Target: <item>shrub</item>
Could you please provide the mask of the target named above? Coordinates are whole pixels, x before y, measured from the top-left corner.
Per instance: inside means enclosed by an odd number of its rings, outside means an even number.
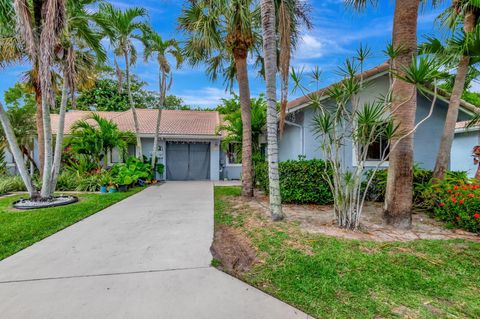
[[[138,181],[138,179],[150,179],[154,176],[149,163],[144,163],[134,157],[129,157],[125,163],[116,164],[111,168],[111,173],[114,178],[115,183],[119,185],[129,185]]]
[[[0,179],[0,195],[3,195],[10,192],[22,191],[26,191],[26,188],[21,177],[19,176],[1,176]]]
[[[280,185],[282,201],[286,203],[294,203],[303,204],[307,203],[324,204],[328,204],[332,203],[333,199],[329,186],[324,178],[325,170],[325,162],[321,160],[291,160],[279,163],[280,181]],[[268,164],[265,162],[255,164],[255,173],[256,183],[260,189],[268,193],[269,182],[268,175]]]
[[[413,188],[414,192],[413,197],[413,202],[416,207],[419,208],[430,210],[435,206],[435,197],[436,193],[434,189],[432,181],[433,171],[424,169],[423,169],[415,165],[413,172]],[[378,170],[373,179],[367,194],[367,200],[382,202],[384,201],[387,181],[388,169],[381,169],[383,170]],[[459,172],[451,171],[446,173],[446,180],[454,180],[458,182],[466,182],[468,178],[466,172]],[[369,179],[373,171],[368,171],[365,179]]]
[[[79,182],[82,178],[77,174],[69,171],[65,171],[61,173],[60,173],[57,180],[57,185],[56,190],[59,191],[75,191],[78,186]]]
[[[100,180],[102,175],[98,174],[94,174],[94,175],[87,176],[80,179],[76,188],[75,189],[76,191],[87,192],[94,192],[99,190],[101,182]]]
[[[445,222],[454,227],[462,228],[468,231],[476,232],[480,232],[480,183],[477,181],[469,183],[452,183],[448,180],[434,187],[437,193],[437,203],[433,211],[435,217]]]

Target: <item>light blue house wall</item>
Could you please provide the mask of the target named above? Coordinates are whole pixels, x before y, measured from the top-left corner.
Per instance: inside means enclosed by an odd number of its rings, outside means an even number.
[[[473,147],[480,144],[480,133],[478,129],[473,131],[465,131],[456,133],[454,141],[453,141],[451,157],[451,169],[455,171],[466,171],[470,177],[474,177],[477,167],[473,162],[473,158],[471,155]]]
[[[309,106],[288,115],[288,119],[303,127],[299,130],[296,126],[288,125],[284,135],[279,145],[280,149],[279,155],[281,162],[290,159],[295,159],[300,155],[304,155],[308,159],[322,159],[324,158],[319,147],[320,144],[312,130],[313,126],[313,121],[316,111],[313,107]],[[437,99],[432,116],[422,124],[414,134],[414,160],[422,167],[428,169],[434,169],[436,156],[438,151],[445,121],[448,104],[445,100]],[[372,80],[369,86],[362,91],[359,95],[360,105],[366,102],[374,100],[387,93],[389,82],[388,77],[385,75]],[[417,122],[423,119],[428,115],[431,105],[430,98],[418,93],[417,100],[417,107],[416,120]],[[347,141],[343,151],[343,156],[344,164],[348,166],[354,166],[353,155],[353,143]],[[469,114],[462,111],[461,110],[458,121],[470,119]],[[331,103],[327,99],[322,103]],[[303,143],[303,152],[300,147]],[[301,132],[303,128],[303,141]]]

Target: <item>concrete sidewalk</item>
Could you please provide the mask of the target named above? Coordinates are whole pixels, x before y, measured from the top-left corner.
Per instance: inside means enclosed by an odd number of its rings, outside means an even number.
[[[209,266],[211,259],[209,249],[213,235],[213,188],[211,182],[169,182],[160,186],[153,186],[82,221],[67,228],[0,262],[0,313],[2,318],[214,318],[308,318],[305,314],[252,287]]]

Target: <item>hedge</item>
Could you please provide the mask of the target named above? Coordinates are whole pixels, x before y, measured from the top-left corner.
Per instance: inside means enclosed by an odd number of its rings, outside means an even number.
[[[280,183],[282,202],[286,203],[307,204],[331,204],[333,201],[333,197],[329,187],[324,177],[325,171],[325,162],[321,160],[290,160],[279,163]],[[269,190],[268,164],[265,162],[255,164],[255,171],[256,185],[267,194]]]
[[[435,206],[435,198],[436,192],[432,184],[433,171],[414,166],[413,173],[413,202],[416,207],[419,208],[430,210]],[[384,201],[387,181],[387,177],[388,169],[381,169],[376,172],[366,196],[367,200],[382,202]],[[446,175],[446,180],[454,180],[459,183],[463,183],[468,180],[467,173],[463,172],[449,171]],[[373,171],[368,171],[365,180],[369,179]]]

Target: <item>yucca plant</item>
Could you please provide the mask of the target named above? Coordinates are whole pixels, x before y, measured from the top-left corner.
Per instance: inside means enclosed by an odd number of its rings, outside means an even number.
[[[413,134],[416,129],[432,115],[437,95],[437,80],[444,75],[437,70],[442,63],[426,56],[414,62],[400,72],[393,72],[390,87],[384,96],[380,96],[370,102],[360,102],[360,92],[370,84],[363,79],[359,70],[363,70],[363,65],[365,58],[356,58],[347,60],[338,70],[344,80],[334,85],[324,93],[328,98],[326,103],[318,93],[307,93],[307,87],[302,85],[303,72],[296,72],[292,77],[296,89],[300,88],[310,99],[310,103],[317,108],[313,123],[313,130],[318,140],[324,157],[327,162],[325,169],[325,178],[331,189],[334,199],[334,212],[338,225],[343,228],[355,229],[359,227],[362,213],[368,190],[379,168],[388,160],[390,152],[396,148],[403,139]],[[420,120],[412,130],[402,131],[394,123],[391,99],[392,87],[398,79],[416,86],[414,94],[418,91],[429,96],[433,95],[430,111],[426,118]],[[372,167],[368,161],[370,148],[381,140],[385,141],[385,145],[380,151],[381,159]],[[354,165],[346,162],[344,156],[347,147],[353,147]],[[363,54],[368,49],[364,48],[358,52]],[[365,176],[367,171],[370,171],[365,180]],[[311,78],[319,78],[314,74]]]

